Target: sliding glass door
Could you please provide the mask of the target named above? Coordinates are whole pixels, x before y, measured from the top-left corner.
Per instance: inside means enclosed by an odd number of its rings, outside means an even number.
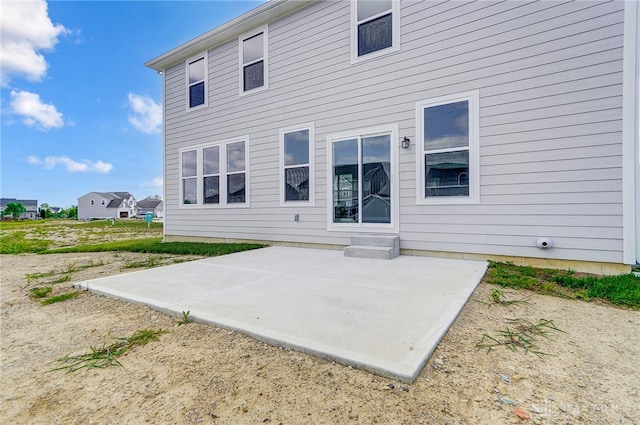
[[[331,146],[333,181],[332,197],[333,201],[333,223],[374,224],[391,224],[392,210],[391,157],[391,133],[374,135],[360,136],[332,141]]]

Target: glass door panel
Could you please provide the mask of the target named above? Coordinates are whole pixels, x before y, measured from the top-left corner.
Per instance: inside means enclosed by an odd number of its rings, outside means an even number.
[[[379,136],[362,138],[362,223],[391,223],[391,214],[390,147],[390,135],[383,135]]]
[[[333,223],[359,223],[359,168],[358,139],[351,139],[333,143]]]

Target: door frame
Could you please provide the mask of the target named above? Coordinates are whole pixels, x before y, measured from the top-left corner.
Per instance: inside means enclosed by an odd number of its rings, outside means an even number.
[[[352,232],[399,233],[399,149],[398,124],[387,124],[379,126],[361,128],[328,135],[326,143],[327,171],[326,177],[327,181],[327,230],[339,232]],[[391,168],[390,179],[391,218],[391,223],[333,223],[333,156],[332,151],[333,143],[344,140],[372,136],[381,135],[384,134],[390,134],[390,164]]]

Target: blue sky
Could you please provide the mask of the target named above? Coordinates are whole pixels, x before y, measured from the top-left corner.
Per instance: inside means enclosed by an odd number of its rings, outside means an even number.
[[[77,204],[77,198],[91,191],[129,191],[138,199],[162,193],[161,77],[142,65],[147,61],[259,5],[257,1],[114,1],[108,2],[3,0],[0,4],[0,71],[1,95],[0,112],[0,192],[2,197],[34,199],[52,206],[66,207]]]

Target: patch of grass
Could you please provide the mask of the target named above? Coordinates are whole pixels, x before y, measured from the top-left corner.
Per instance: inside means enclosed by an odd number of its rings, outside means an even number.
[[[67,282],[71,280],[71,275],[69,274],[65,274],[49,282],[51,284],[57,284]]]
[[[0,236],[0,254],[38,253],[47,250],[52,243],[52,241],[44,239],[31,239],[26,237],[26,231],[14,231]]]
[[[40,302],[44,305],[49,305],[54,303],[61,302],[71,299],[76,298],[79,294],[79,292],[75,291],[73,292],[63,293],[58,295],[52,296],[44,299]]]
[[[182,320],[178,322],[178,325],[182,325],[187,324],[192,322],[192,320],[190,317],[190,311],[182,311]]]
[[[47,296],[51,293],[53,287],[49,286],[44,286],[46,287],[37,287],[31,288],[30,292],[31,296],[38,299],[43,298]]]
[[[507,325],[505,330],[497,331],[497,336],[495,337],[485,333],[480,342],[475,346],[479,349],[487,349],[487,354],[495,347],[502,346],[513,351],[520,349],[524,350],[525,354],[530,352],[538,356],[549,355],[539,350],[537,343],[541,337],[548,338],[549,331],[565,332],[556,327],[552,320],[541,319],[535,324],[525,320],[517,320],[514,328]]]
[[[605,300],[615,304],[636,309],[640,308],[640,278],[632,273],[615,276],[603,276],[589,275],[577,276],[573,270],[561,270],[537,268],[525,266],[518,266],[511,263],[507,263],[490,261],[488,270],[484,280],[487,283],[499,285],[505,287],[520,289],[527,289],[542,294],[574,299],[587,299],[596,298]]]
[[[51,271],[42,273],[36,273],[28,274],[25,276],[27,280],[29,283],[36,280],[48,277],[55,275],[55,271]]]
[[[162,258],[160,257],[149,256],[146,260],[135,261],[133,260],[125,260],[125,264],[120,269],[137,268],[150,268],[157,267],[161,262]]]
[[[162,242],[162,238],[148,238],[146,239],[139,239],[104,243],[54,249],[44,252],[45,254],[54,253],[104,252],[109,251],[121,251],[151,253],[162,254],[212,256],[216,256],[260,248],[266,246],[261,244],[239,243],[204,243],[182,242]]]
[[[491,302],[494,304],[502,305],[504,306],[521,303],[528,303],[527,299],[521,299],[509,300],[503,291],[498,289],[493,289],[489,297]]]
[[[49,371],[65,370],[70,373],[83,368],[102,368],[112,366],[124,367],[117,358],[121,356],[134,347],[144,345],[151,341],[157,341],[160,335],[167,332],[161,329],[156,331],[147,329],[137,331],[131,336],[127,338],[117,338],[115,342],[109,345],[104,344],[102,347],[90,347],[90,352],[85,354],[75,356],[69,355],[56,359],[57,362],[62,363],[62,365]]]

